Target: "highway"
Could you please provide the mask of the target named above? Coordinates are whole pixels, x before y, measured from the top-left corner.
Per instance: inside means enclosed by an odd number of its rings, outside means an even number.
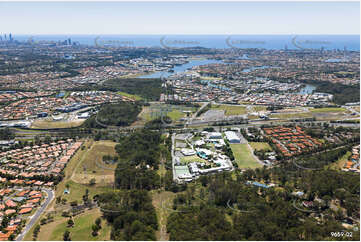
[[[54,194],[53,190],[47,189],[42,189],[47,193],[47,197],[46,199],[43,203],[40,208],[37,209],[36,213],[32,216],[31,216],[30,220],[23,229],[16,239],[16,241],[22,241],[27,233],[29,232],[32,227],[37,221],[50,203],[54,198]]]

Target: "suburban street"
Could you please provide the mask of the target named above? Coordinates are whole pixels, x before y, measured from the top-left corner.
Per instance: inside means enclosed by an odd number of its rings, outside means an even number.
[[[47,197],[46,200],[36,212],[30,219],[30,220],[16,239],[16,241],[22,241],[28,232],[36,222],[45,210],[50,203],[54,198],[54,194],[53,190],[47,189],[42,189],[47,193]]]

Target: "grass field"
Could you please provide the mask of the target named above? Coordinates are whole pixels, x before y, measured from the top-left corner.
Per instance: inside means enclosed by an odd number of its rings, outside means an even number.
[[[239,168],[249,168],[254,169],[252,168],[262,167],[253,156],[252,157],[251,151],[248,147],[247,144],[230,144],[233,154],[234,154],[235,160],[237,163]]]
[[[268,143],[264,142],[251,142],[249,143],[251,147],[255,150],[259,150],[272,151],[272,149],[270,145]]]
[[[224,110],[226,116],[238,115],[242,115],[247,113],[246,107],[245,106],[227,105],[212,105],[211,109],[220,110]]]
[[[348,111],[345,108],[331,107],[327,108],[310,108],[309,111],[313,113],[324,113],[333,112],[338,113]]]
[[[86,169],[87,173],[88,174],[94,172],[103,172],[103,169],[102,169],[96,165],[97,163],[113,169],[116,167],[116,164],[112,165],[103,164],[102,159],[104,155],[109,155],[113,156],[116,155],[115,148],[114,148],[117,143],[112,141],[104,140],[102,141],[96,141],[91,144],[91,145],[86,147],[86,151],[88,151],[84,154],[83,159],[81,165],[78,165],[77,170],[76,168],[76,173],[84,173],[84,168]],[[113,172],[111,171],[105,170],[106,175],[107,174],[113,174]]]
[[[187,107],[183,105],[174,105],[160,104],[162,105],[156,104],[151,104],[151,106],[145,106],[142,111],[138,116],[143,122],[147,122],[152,120],[155,119],[160,116],[161,109],[162,111],[167,113],[165,114],[171,118],[173,122],[177,121],[182,118],[187,116],[183,111],[189,111],[196,112],[197,108]]]
[[[99,234],[95,237],[91,235],[92,230],[91,228],[97,218],[101,217],[101,213],[98,208],[90,210],[78,215],[73,218],[74,222],[74,226],[72,228],[68,228],[67,225],[68,218],[60,217],[53,222],[42,226],[37,240],[44,241],[63,241],[63,234],[67,228],[70,233],[71,239],[74,241],[91,241],[106,240],[110,240],[110,235],[111,227],[103,218],[101,224],[102,228],[99,232]]]
[[[76,170],[80,168],[82,162],[88,157],[87,155],[88,151],[88,147],[92,147],[93,143],[97,143],[92,140],[88,140],[82,145],[86,147],[84,150],[80,149],[78,151],[72,158],[68,164],[64,171],[65,175],[64,179],[57,185],[56,189],[55,196],[61,196],[71,201],[76,200],[81,201],[82,197],[85,193],[85,190],[88,189],[89,190],[90,198],[96,194],[113,189],[110,187],[103,187],[99,184],[92,186],[85,184],[81,184],[74,181],[73,178],[76,174]],[[69,186],[70,194],[63,194],[67,183]],[[104,141],[107,142],[109,141]]]
[[[252,107],[255,112],[264,111],[265,111],[267,107],[265,106],[257,106],[256,105],[252,106]]]
[[[51,121],[39,120],[35,121],[32,123],[30,128],[42,129],[57,128],[68,128],[77,127],[81,125],[85,120],[84,118],[84,120],[70,121],[69,122],[65,121]]]
[[[130,94],[125,92],[117,92],[118,94],[129,98],[137,101],[138,100],[142,100],[142,97],[139,96],[134,94]]]
[[[206,161],[203,159],[202,159],[196,155],[192,155],[194,156],[185,156],[180,158],[180,161],[183,163],[188,163],[186,164],[193,162],[201,162],[205,163]]]

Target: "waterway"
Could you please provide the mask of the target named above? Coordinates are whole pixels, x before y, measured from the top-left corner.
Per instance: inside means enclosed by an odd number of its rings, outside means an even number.
[[[313,92],[316,88],[316,86],[308,84],[305,84],[305,88],[304,86],[298,93],[299,94],[312,94]]]
[[[136,77],[139,78],[154,78],[167,77],[174,74],[179,73],[185,72],[186,70],[190,69],[195,66],[205,65],[210,64],[219,64],[224,63],[223,61],[214,59],[202,59],[200,60],[190,60],[188,63],[180,65],[177,65],[172,68],[173,72],[167,71],[160,71],[149,74],[148,74]]]
[[[199,59],[195,60],[190,60],[188,63],[174,66],[174,68],[170,69],[174,71],[160,71],[149,74],[139,76],[136,78],[153,78],[168,77],[171,75],[184,72],[190,69],[195,66],[205,65],[210,64],[215,64],[213,63],[219,64],[224,63],[223,61],[214,59],[203,59],[197,60]],[[306,84],[305,87],[301,88],[298,94],[312,94],[313,92],[316,88],[316,86],[308,84]],[[254,66],[256,67],[252,67],[242,70],[242,72],[247,73],[253,71],[253,70],[271,68],[276,68],[278,67],[262,66]],[[213,87],[220,88],[220,89],[228,91],[230,89],[222,86],[217,86],[213,84],[208,80],[203,81],[208,83],[208,86]]]

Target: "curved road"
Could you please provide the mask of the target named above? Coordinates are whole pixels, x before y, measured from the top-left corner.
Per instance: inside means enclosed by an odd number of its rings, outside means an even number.
[[[30,220],[23,229],[16,239],[16,241],[22,241],[27,233],[29,232],[32,227],[36,222],[45,210],[50,203],[54,198],[54,194],[53,190],[47,189],[42,189],[47,193],[47,197],[46,200],[36,212],[31,218]]]

